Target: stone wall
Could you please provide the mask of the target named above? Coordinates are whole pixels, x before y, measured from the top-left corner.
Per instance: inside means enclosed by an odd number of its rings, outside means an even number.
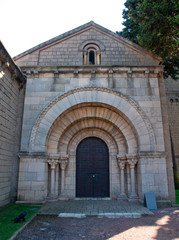
[[[24,93],[23,80],[25,83],[25,79],[6,51],[0,41],[0,194],[0,205],[3,205],[15,200],[17,195],[17,187],[18,179],[19,163],[18,154],[20,146],[21,131],[22,121],[23,105],[24,101]]]
[[[112,146],[109,152],[110,164],[110,197],[117,197],[125,192],[130,197],[136,197],[135,190],[142,201],[145,191],[153,191],[158,200],[170,200],[174,203],[174,192],[172,178],[172,163],[170,153],[170,148],[166,148],[169,140],[166,113],[163,109],[166,105],[162,71],[163,67],[159,65],[160,59],[136,45],[93,23],[89,23],[85,25],[39,45],[16,57],[16,61],[27,76],[27,84],[24,110],[21,149],[22,153],[21,159],[18,197],[19,201],[42,202],[49,196],[75,198],[75,176],[76,148],[79,143],[80,136],[89,137],[93,136],[105,139],[108,147]],[[90,55],[87,48],[95,49],[94,53],[98,62],[100,57],[100,63],[91,64],[91,62],[86,60]],[[117,155],[122,156],[120,161],[126,160],[120,164],[120,170],[117,166]],[[63,165],[64,157],[69,165]],[[33,179],[28,177],[32,175]]]
[[[28,79],[26,91],[24,114],[23,129],[21,151],[28,151],[29,140],[32,128],[37,118],[45,106],[49,104],[54,98],[74,89],[81,87],[101,87],[106,88],[110,87],[115,90],[118,91],[134,100],[139,105],[151,122],[155,133],[156,146],[156,151],[164,151],[163,130],[161,115],[161,109],[159,92],[158,87],[158,74],[153,71],[149,75],[145,76],[143,73],[146,69],[138,68],[130,68],[132,73],[128,74],[128,68],[122,69],[112,69],[114,70],[113,74],[109,73],[110,68],[103,70],[106,72],[102,72],[99,68],[95,68],[95,77],[88,69],[89,73],[80,73],[80,69],[78,69],[79,73],[75,74],[72,72],[60,73],[56,73],[56,71],[49,73],[50,70],[44,69],[43,68],[39,70],[37,77],[32,74],[27,74]],[[63,71],[59,67],[59,72]],[[25,67],[21,68],[26,71]]]
[[[131,42],[108,30],[103,28],[97,24],[89,23],[78,28],[66,34],[61,35],[57,37],[39,45],[39,46],[29,50],[15,58],[16,62],[19,66],[45,66],[54,65],[67,66],[72,65],[74,66],[83,65],[83,55],[87,45],[89,45],[93,43],[93,47],[98,46],[100,50],[101,60],[101,65],[105,65],[110,66],[114,65],[127,66],[147,66],[155,64],[158,65],[160,61],[159,59],[155,59],[152,55],[146,54],[146,52],[137,45]]]
[[[174,159],[176,164],[178,175],[179,177],[179,81],[174,80],[170,78],[166,79],[165,78],[165,83],[167,99],[168,109],[169,122],[171,137],[172,137],[172,141],[174,153]],[[178,181],[178,188],[179,186],[179,179]]]

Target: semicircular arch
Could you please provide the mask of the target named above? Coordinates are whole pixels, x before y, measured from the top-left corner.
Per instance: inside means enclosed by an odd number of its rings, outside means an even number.
[[[88,88],[81,88],[70,91],[62,95],[56,97],[42,112],[36,122],[32,130],[30,140],[29,150],[34,152],[45,151],[46,143],[46,139],[49,131],[51,127],[56,120],[62,113],[71,108],[79,104],[89,103],[90,104],[104,104],[112,108],[126,119],[128,123],[132,125],[135,129],[138,137],[139,143],[139,151],[155,151],[155,139],[152,126],[150,122],[144,113],[135,101],[119,92],[112,90],[104,88],[96,88],[90,87]]]

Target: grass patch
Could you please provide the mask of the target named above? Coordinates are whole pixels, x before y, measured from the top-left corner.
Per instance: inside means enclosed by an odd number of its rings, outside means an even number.
[[[38,211],[41,206],[24,205],[10,204],[4,207],[0,207],[0,240],[5,240],[10,238],[13,234],[15,232],[21,227]],[[27,213],[27,215],[25,217],[25,222],[18,223],[14,223],[14,219],[24,211],[28,212]]]
[[[177,189],[175,190],[176,200],[176,204],[179,204],[179,189]]]

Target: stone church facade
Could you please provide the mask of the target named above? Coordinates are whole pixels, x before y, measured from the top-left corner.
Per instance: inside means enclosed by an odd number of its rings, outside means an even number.
[[[15,61],[27,78],[22,129],[19,169],[18,192],[17,196],[18,202],[42,202],[48,199],[105,198],[113,198],[143,201],[145,192],[154,192],[158,202],[175,202],[171,152],[168,119],[166,110],[167,106],[163,77],[163,67],[159,65],[160,59],[131,42],[104,28],[93,22],[90,22],[82,26],[39,45],[15,57]]]

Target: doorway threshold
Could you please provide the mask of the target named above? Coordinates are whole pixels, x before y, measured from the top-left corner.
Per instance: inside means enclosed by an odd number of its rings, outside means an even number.
[[[86,198],[76,198],[73,200],[110,200],[113,198],[108,197],[100,198],[94,197],[96,198],[90,197]]]

